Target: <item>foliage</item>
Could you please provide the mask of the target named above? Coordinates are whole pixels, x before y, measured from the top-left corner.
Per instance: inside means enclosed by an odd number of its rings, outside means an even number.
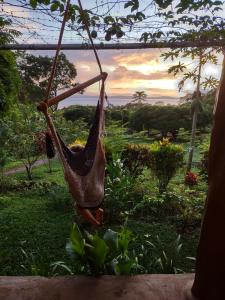
[[[185,184],[191,186],[196,185],[198,180],[198,176],[194,173],[190,171],[191,172],[187,172],[187,174],[185,176]]]
[[[1,68],[0,77],[0,116],[1,118],[6,115],[12,107],[12,106],[17,100],[17,95],[19,88],[20,82],[14,54],[10,51],[8,51],[0,50],[0,70]]]
[[[78,274],[87,274],[79,260],[67,256],[65,250],[65,246],[72,221],[77,220],[77,216],[73,214],[73,210],[67,207],[67,201],[70,197],[64,182],[61,167],[57,161],[53,161],[53,172],[49,174],[45,165],[33,169],[33,176],[35,182],[24,181],[26,174],[22,172],[9,177],[10,182],[16,181],[14,187],[0,195],[0,254],[0,275],[31,275],[30,265],[39,266],[33,270],[39,269],[40,275],[47,274],[53,275]],[[159,198],[155,189],[156,183],[153,178],[149,179],[146,170],[135,184],[148,199],[150,204],[129,217],[128,227],[133,231],[136,237],[129,251],[135,250],[138,262],[142,267],[133,268],[131,273],[156,273],[161,272],[155,261],[159,258],[159,252],[157,248],[149,245],[147,241],[157,245],[156,235],[159,235],[163,245],[163,249],[168,257],[170,250],[169,244],[177,237],[177,232],[185,233],[182,237],[182,252],[175,267],[190,273],[194,264],[184,258],[187,256],[194,256],[198,242],[200,222],[204,206],[205,192],[207,188],[206,183],[199,178],[199,184],[191,189],[186,187],[183,183],[183,177],[180,173],[171,181],[170,190]],[[132,199],[133,185],[127,197],[127,201],[124,206],[124,211],[130,212],[134,204],[138,204],[142,196]],[[109,228],[118,233],[118,222],[121,222],[121,218],[113,218]],[[27,261],[21,251],[21,247],[30,256],[34,256],[35,264],[30,257]],[[58,207],[54,206],[55,198],[62,201]],[[98,235],[102,237],[107,227],[103,227]],[[71,272],[63,268],[60,264],[70,266]],[[109,223],[111,218],[110,213],[104,217]],[[112,204],[116,210],[116,204],[112,199]],[[56,271],[52,270],[55,261]],[[21,265],[25,265],[27,269],[22,268]],[[57,187],[56,183],[62,187]]]
[[[71,232],[70,239],[70,243],[68,248],[77,255],[87,272],[89,271],[92,275],[101,274],[109,274],[126,275],[131,273],[132,268],[134,268],[137,263],[134,256],[129,251],[129,247],[134,238],[133,234],[128,228],[124,227],[118,232],[116,232],[110,229],[106,230],[102,238],[98,233],[92,234],[85,231],[82,233],[76,224],[74,224]]]
[[[20,84],[20,82],[14,53],[10,51],[0,50],[0,71],[1,69],[0,76],[0,118],[5,117],[17,100],[17,95]],[[11,21],[0,17],[0,45],[3,44],[14,42],[14,38],[19,35],[19,32],[15,30],[10,28]]]
[[[106,197],[106,208],[108,212],[108,218],[109,222],[114,222],[121,219],[121,214],[128,206],[129,199],[129,195],[131,191],[134,180],[132,176],[123,168],[123,164],[119,158],[118,158],[108,162],[107,167],[106,185],[105,189]]]
[[[0,33],[1,31],[0,39],[0,43],[1,45],[13,42],[15,42],[15,37],[16,37],[20,35],[20,32],[11,28],[10,29],[11,22],[12,24],[11,20],[7,19],[5,19],[2,17],[0,17]]]
[[[91,34],[93,38],[97,38],[102,31],[107,42],[113,39],[119,39],[123,38],[127,30],[132,31],[138,23],[146,20],[149,16],[149,12],[154,10],[154,14],[160,19],[159,26],[155,19],[151,22],[148,30],[143,26],[139,29],[141,33],[140,40],[146,42],[179,41],[195,41],[193,40],[207,41],[210,39],[222,39],[224,36],[224,24],[221,15],[221,11],[223,8],[223,1],[209,1],[200,2],[190,1],[156,0],[147,5],[142,5],[142,1],[136,0],[128,0],[124,2],[124,9],[122,16],[118,15],[114,16],[111,11],[116,3],[107,3],[107,9],[105,13],[100,14],[99,11],[102,6],[101,4],[96,4],[96,9],[85,9],[81,11],[79,6],[75,4],[70,4],[68,17],[71,21],[73,25],[79,26],[79,30],[84,28],[85,23],[91,28]],[[62,14],[66,6],[64,0],[52,0],[48,1],[38,0],[30,0],[31,8],[36,9],[39,5],[44,6],[53,13],[57,11]],[[118,2],[120,10],[121,10],[121,1]]]
[[[56,184],[52,184],[48,189],[49,190],[44,189],[45,194],[47,192],[50,199],[50,200],[47,205],[48,208],[51,209],[58,211],[72,211],[73,209],[72,200],[69,194],[64,194],[65,190],[64,187],[60,186]]]
[[[151,157],[149,151],[149,147],[139,144],[138,145],[132,144],[127,144],[121,153],[121,159],[123,163],[124,168],[125,168],[130,172],[131,176],[136,177],[141,174],[144,168],[145,167],[149,167],[150,163],[150,159]]]
[[[22,103],[26,102],[30,103],[39,102],[45,98],[48,84],[50,76],[53,63],[53,58],[48,56],[37,56],[21,52],[17,54],[17,63],[20,75],[22,82],[22,86],[19,97]],[[75,86],[74,80],[77,74],[75,67],[67,58],[64,53],[60,53],[58,59],[57,66],[52,86],[51,96],[56,96],[58,91]]]
[[[11,119],[11,126],[13,130],[13,134],[10,138],[10,144],[12,153],[14,157],[22,161],[26,169],[27,173],[28,180],[32,180],[32,173],[31,171],[34,164],[37,160],[41,153],[37,141],[37,133],[43,130],[43,120],[39,114],[34,107],[20,104],[19,109],[15,111]]]
[[[153,105],[155,106],[148,105],[144,105],[133,112],[130,117],[128,126],[132,129],[137,131],[141,131],[146,128],[150,133],[152,129],[160,131],[165,138],[168,132],[172,133],[175,138],[180,128],[184,128],[186,130],[191,130],[191,123],[190,104],[186,104],[184,105],[173,106],[169,105],[161,106]],[[212,110],[204,110],[199,113],[199,119],[198,126],[202,129],[208,126],[212,123]]]
[[[120,122],[116,121],[118,122],[113,122],[108,126],[106,127],[104,141],[106,145],[109,149],[111,149],[113,156],[114,154],[116,155],[120,153],[122,153],[121,152],[128,141],[128,137],[127,130],[124,126],[121,126]]]
[[[171,274],[182,273],[183,271],[177,268],[177,261],[179,258],[182,247],[182,243],[180,241],[181,237],[179,234],[178,237],[166,248],[169,250],[165,250],[164,246],[158,235],[157,238],[157,243],[154,244],[154,247],[157,249],[158,253],[158,257],[156,260],[156,264],[158,265],[160,273],[167,274]]]
[[[95,108],[92,106],[87,106],[77,105],[75,106],[71,106],[67,108],[64,109],[63,114],[66,120],[69,120],[73,122],[77,122],[82,120],[88,124],[89,126],[92,124],[94,117]]]
[[[109,124],[113,121],[120,121],[124,126],[129,120],[130,114],[132,110],[131,107],[127,108],[126,106],[112,106],[107,108],[105,114],[106,112],[106,125],[111,125]]]
[[[126,105],[128,106],[137,104],[136,105],[144,104],[142,103],[145,102],[146,102],[147,96],[147,94],[143,91],[136,91],[133,95],[132,97],[134,99]]]
[[[190,132],[186,130],[183,128],[179,128],[178,133],[176,137],[176,141],[179,142],[188,142],[190,138]]]
[[[180,49],[174,49],[162,54],[162,56],[165,60],[169,59],[173,61],[179,59],[178,63],[169,68],[168,72],[175,76],[181,73],[183,77],[178,84],[179,90],[183,89],[186,82],[190,81],[194,84],[197,84],[198,79],[200,75],[200,85],[201,89],[205,90],[210,89],[208,90],[213,90],[217,88],[218,84],[218,80],[212,76],[203,76],[204,72],[204,69],[209,63],[217,65],[218,61],[217,57],[218,51],[210,48],[203,50],[199,48],[182,48]],[[183,62],[180,61],[180,59],[186,59],[188,58],[192,60],[192,64],[187,65]],[[199,66],[201,66],[200,73],[199,72]],[[193,64],[194,60],[197,63]]]
[[[153,173],[156,177],[158,180],[158,184],[159,192],[161,193],[165,191],[166,191],[167,186],[172,177],[173,177],[180,166],[182,165],[184,152],[182,147],[181,146],[170,143],[167,139],[163,139],[161,142],[157,142],[153,143],[150,147],[150,152],[152,157],[150,161],[151,161],[150,167]]]
[[[10,149],[10,145],[9,140],[12,133],[12,129],[10,126],[9,119],[7,118],[4,118],[0,119],[0,139],[1,143],[0,152],[0,177],[4,177],[3,176],[3,174],[4,168],[7,162],[9,162],[12,155],[11,156]],[[3,182],[1,178],[1,183]]]
[[[94,116],[95,108],[92,106],[77,105],[73,105],[64,109],[63,110],[63,114],[66,119],[75,122],[82,120],[88,124],[89,126],[92,124]],[[128,122],[130,113],[131,112],[131,108],[121,107],[116,107],[118,106],[114,107],[111,107],[107,108],[105,112],[106,116],[106,125],[110,125],[112,121],[119,121],[123,124],[125,124]]]
[[[70,120],[67,120],[64,116],[62,110],[57,110],[59,111],[54,112],[53,116],[54,124],[57,130],[64,141],[65,143],[70,144],[77,140],[85,141],[87,140],[88,132],[88,127],[86,123],[82,120],[78,120],[80,121],[75,123]]]

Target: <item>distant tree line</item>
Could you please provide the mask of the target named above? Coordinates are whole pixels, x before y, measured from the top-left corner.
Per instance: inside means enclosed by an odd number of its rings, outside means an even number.
[[[113,107],[106,110],[106,124],[112,121],[120,121],[122,125],[128,127],[130,130],[139,132],[145,130],[151,134],[151,130],[157,130],[165,137],[169,131],[175,138],[180,128],[187,130],[191,130],[192,118],[191,103],[184,103],[179,105],[138,105],[127,107]],[[72,106],[68,108],[65,108],[63,114],[66,119],[74,122],[78,122],[80,118],[89,125],[92,123],[95,107],[89,106]],[[214,98],[214,91],[204,96],[202,103],[202,108],[199,114],[198,125],[198,129],[203,132],[205,128],[211,127],[213,114],[212,115]]]

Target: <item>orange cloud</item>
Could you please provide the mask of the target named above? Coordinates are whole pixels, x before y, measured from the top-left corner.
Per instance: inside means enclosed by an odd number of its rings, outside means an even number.
[[[147,50],[147,52],[138,52],[140,51],[133,53],[124,53],[117,55],[115,55],[113,59],[117,64],[126,65],[132,65],[149,64],[150,62],[156,64],[160,63],[159,62],[158,55],[159,57],[159,51],[157,50]]]

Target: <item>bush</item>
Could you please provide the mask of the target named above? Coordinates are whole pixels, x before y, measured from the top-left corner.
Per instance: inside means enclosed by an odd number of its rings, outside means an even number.
[[[149,147],[142,145],[141,145],[130,144],[126,145],[121,154],[121,159],[123,162],[124,167],[128,170],[133,177],[136,177],[140,175],[145,167],[149,167],[150,165],[150,154]]]
[[[178,142],[189,142],[190,138],[190,132],[186,130],[183,128],[179,128],[178,135],[177,133],[176,140]]]
[[[111,222],[120,220],[121,212],[123,212],[129,208],[129,204],[130,194],[132,190],[133,182],[133,178],[124,170],[123,165],[120,159],[115,159],[107,164],[107,168],[106,185],[105,189],[106,193],[106,209],[109,213],[107,219]]]
[[[153,173],[156,177],[158,181],[158,188],[160,194],[166,191],[168,183],[175,174],[179,167],[181,167],[183,162],[184,152],[183,147],[179,145],[171,144],[168,139],[163,139],[162,141],[153,143],[150,147],[151,158],[150,161],[150,167]]]

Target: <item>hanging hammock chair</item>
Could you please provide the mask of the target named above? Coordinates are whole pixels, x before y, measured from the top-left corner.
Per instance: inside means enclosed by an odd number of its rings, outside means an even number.
[[[69,190],[75,202],[75,208],[82,216],[94,225],[99,225],[102,223],[103,215],[103,211],[100,207],[104,197],[105,158],[104,149],[102,143],[102,138],[104,127],[104,111],[105,89],[105,81],[108,74],[102,71],[99,59],[90,35],[90,32],[86,23],[86,28],[93,47],[100,70],[100,75],[97,76],[55,97],[48,99],[56,68],[58,54],[60,49],[63,32],[64,29],[70,2],[68,1],[62,25],[58,44],[52,70],[47,92],[47,100],[41,102],[38,106],[38,110],[42,112],[45,116],[50,133],[47,134],[45,141],[51,145],[53,141],[63,166],[65,179],[68,184]],[[93,124],[90,130],[86,145],[78,151],[74,151],[68,147],[66,145],[56,129],[47,108],[56,105],[61,101],[70,96],[99,81],[101,82],[100,94],[94,118]],[[54,150],[47,147],[48,152],[51,157],[54,155]],[[79,2],[81,11],[83,11],[80,1]],[[95,209],[95,215],[91,212]]]

